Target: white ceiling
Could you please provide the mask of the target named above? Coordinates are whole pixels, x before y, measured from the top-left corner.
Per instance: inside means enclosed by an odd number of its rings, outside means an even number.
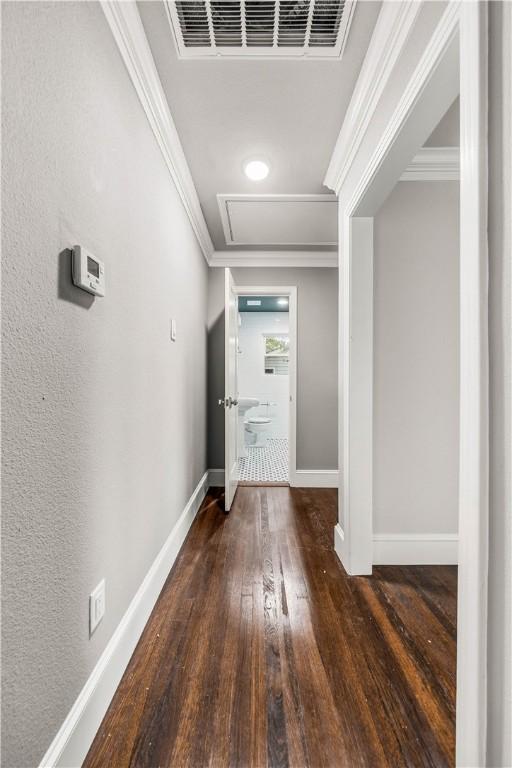
[[[172,33],[162,1],[144,0],[138,7],[161,81],[188,162],[214,246],[218,250],[226,250],[226,245],[216,194],[331,194],[322,183],[380,8],[380,1],[368,0],[357,2],[344,54],[341,60],[316,61],[312,60],[183,60],[178,58]],[[249,181],[243,174],[243,162],[252,157],[267,158],[272,170],[266,180],[257,183]],[[256,244],[237,246],[237,250],[288,250],[289,246]],[[293,250],[310,250],[305,232],[304,245],[293,245]],[[332,250],[333,246],[319,245],[314,250]],[[260,226],[255,218],[254,227]]]

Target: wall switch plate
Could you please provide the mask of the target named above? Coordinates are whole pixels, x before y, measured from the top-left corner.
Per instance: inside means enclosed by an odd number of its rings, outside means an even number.
[[[102,619],[105,613],[105,580],[103,579],[90,595],[89,602],[90,635],[91,636]]]
[[[176,319],[172,317],[170,324],[170,335],[171,341],[176,341]]]

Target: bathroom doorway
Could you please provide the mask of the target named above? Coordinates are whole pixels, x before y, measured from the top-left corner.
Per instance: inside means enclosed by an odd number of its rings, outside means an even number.
[[[296,318],[296,288],[238,287],[238,341],[237,356],[238,378],[238,467],[240,484],[255,485],[288,485],[293,477],[295,463]]]

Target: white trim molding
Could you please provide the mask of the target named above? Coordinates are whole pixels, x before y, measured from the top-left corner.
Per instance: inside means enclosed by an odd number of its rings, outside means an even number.
[[[458,181],[460,177],[460,153],[458,147],[423,147],[415,156],[400,178],[401,181]]]
[[[346,561],[345,550],[346,544],[345,537],[345,533],[339,522],[334,529],[334,548],[337,556],[339,560],[342,565]]]
[[[339,480],[339,471],[330,469],[326,470],[312,470],[296,469],[293,477],[290,477],[290,484],[292,487],[307,488],[338,488]]]
[[[210,267],[302,267],[306,268],[311,267],[338,268],[338,250],[324,251],[300,251],[294,250],[272,251],[249,251],[234,250],[232,251],[215,251],[210,259]]]
[[[434,533],[428,534],[402,534],[393,533],[389,534],[373,534],[373,565],[433,565],[458,564],[458,534],[438,534]]]
[[[415,0],[405,0],[398,3],[389,2],[382,5],[364,62],[358,79],[325,177],[324,184],[338,193],[353,162],[365,134],[373,117],[375,110],[422,7],[422,3]]]
[[[183,204],[205,258],[208,264],[214,249],[191,174],[161,83],[137,7],[136,2],[119,2],[119,0],[101,0],[101,5],[114,38],[159,146],[166,164]]]
[[[442,16],[398,101],[391,117],[378,142],[364,171],[360,174],[345,210],[348,215],[374,215],[393,188],[409,162],[411,146],[421,137],[420,147],[456,98],[460,89],[459,76],[459,48],[458,44],[459,0],[450,0]],[[414,116],[420,115],[422,120]],[[423,129],[428,124],[428,130]]]
[[[372,535],[373,480],[373,287],[374,230],[372,217],[340,217],[340,227],[342,248],[344,255],[340,267],[340,302],[339,316],[345,339],[339,336],[341,373],[344,397],[341,398],[341,426],[338,437],[339,443],[338,454],[342,461],[344,479],[342,491],[339,495],[339,503],[345,512],[344,519],[345,552],[350,558],[343,563],[350,574],[371,574],[372,566],[371,548],[366,546]]]
[[[100,657],[89,678],[78,696],[65,720],[40,763],[40,768],[53,768],[59,766],[80,766],[83,762],[152,611],[167,577],[206,494],[208,486],[208,473],[204,473],[184,509],[133,598],[128,608]]]
[[[458,766],[478,766],[486,764],[487,718],[487,668],[489,516],[489,346],[488,323],[489,310],[488,279],[488,4],[461,2],[459,27],[460,49],[461,178],[460,187],[460,391],[459,506],[459,548],[457,646],[456,762]]]

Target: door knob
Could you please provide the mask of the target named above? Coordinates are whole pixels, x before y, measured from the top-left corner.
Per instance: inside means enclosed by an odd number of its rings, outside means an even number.
[[[237,406],[238,404],[238,399],[234,399],[230,397],[226,397],[225,399],[220,399],[218,400],[218,404],[219,406],[223,406],[227,408],[231,408],[233,406]]]

